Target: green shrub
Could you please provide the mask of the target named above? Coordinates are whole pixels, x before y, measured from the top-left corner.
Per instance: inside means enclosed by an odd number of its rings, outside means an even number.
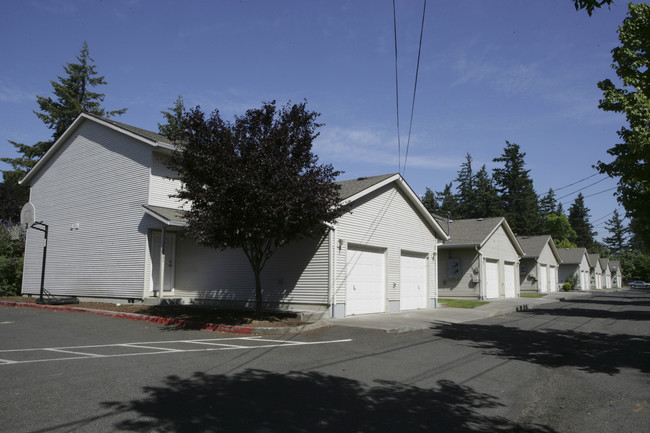
[[[0,296],[15,296],[20,294],[22,278],[24,248],[25,244],[25,234],[19,225],[6,222],[0,221]]]
[[[567,292],[572,290],[572,288],[571,283],[567,282],[565,282],[562,286],[561,290]]]

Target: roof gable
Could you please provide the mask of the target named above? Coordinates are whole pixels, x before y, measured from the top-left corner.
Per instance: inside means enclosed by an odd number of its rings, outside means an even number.
[[[501,217],[493,217],[489,218],[469,219],[454,220],[449,222],[449,240],[444,242],[444,247],[461,246],[476,246],[483,247],[490,237],[497,231],[499,227],[502,227],[519,255],[523,255],[524,251],[514,235],[505,218]]]
[[[562,262],[562,261],[557,248],[550,235],[540,235],[538,236],[516,236],[525,254],[524,255],[525,258],[536,258],[540,256],[547,244],[558,263]]]
[[[447,239],[447,235],[443,229],[423,205],[420,199],[401,176],[397,173],[367,177],[362,177],[355,179],[335,182],[341,187],[339,191],[339,196],[343,205],[350,204],[387,185],[392,183],[403,192],[408,200],[414,207],[418,213],[440,238]]]
[[[59,150],[64,144],[84,122],[93,122],[104,126],[118,132],[131,137],[145,144],[155,147],[170,149],[174,148],[173,144],[164,136],[156,133],[90,114],[82,113],[78,117],[29,172],[25,176],[19,183],[24,184],[33,179],[36,175]]]

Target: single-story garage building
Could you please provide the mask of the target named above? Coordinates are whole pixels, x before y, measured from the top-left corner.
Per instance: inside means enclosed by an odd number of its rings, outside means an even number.
[[[540,293],[554,292],[558,291],[558,276],[559,264],[561,260],[559,253],[551,236],[549,235],[543,235],[539,236],[518,236],[517,239],[524,251],[524,255],[521,259],[520,264],[520,287],[521,292]]]
[[[442,227],[448,226],[449,239],[439,246],[439,265],[438,276],[440,297],[452,297],[481,299],[514,298],[520,294],[519,261],[524,252],[504,217],[494,218],[465,219],[450,221],[447,225],[442,219],[438,219]]]
[[[590,286],[590,263],[587,251],[585,248],[560,248],[558,251],[562,260],[559,266],[559,281],[562,283],[566,282],[571,275],[575,275],[578,281],[577,286],[580,290],[589,290]]]

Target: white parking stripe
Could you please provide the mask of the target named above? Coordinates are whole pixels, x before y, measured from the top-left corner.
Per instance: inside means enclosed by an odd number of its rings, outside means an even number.
[[[80,346],[49,348],[12,349],[0,350],[3,358],[0,358],[0,366],[28,363],[62,361],[97,358],[109,358],[133,356],[154,355],[177,353],[204,352],[230,350],[251,350],[263,348],[282,347],[296,347],[308,345],[328,344],[350,342],[350,339],[309,342],[263,339],[256,337],[242,337],[236,338],[189,340],[177,340],[150,342],[121,343],[117,344]],[[201,346],[200,348],[181,349],[168,347],[159,347],[170,344],[187,344],[194,347]],[[234,342],[238,340],[256,343],[252,345],[245,345],[227,344],[222,341]],[[48,357],[46,353],[58,353],[76,355],[72,357]],[[126,349],[145,350],[141,352],[120,353],[120,349]],[[108,349],[108,353],[91,353],[101,349]],[[20,359],[22,355],[31,359]],[[39,351],[45,355],[40,356]],[[268,344],[256,344],[258,343],[270,343]],[[116,353],[110,353],[112,349]]]

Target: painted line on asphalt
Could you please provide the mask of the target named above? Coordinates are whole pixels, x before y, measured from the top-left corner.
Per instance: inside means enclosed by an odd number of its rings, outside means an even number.
[[[96,345],[44,348],[14,349],[0,350],[0,366],[41,362],[64,361],[84,359],[111,358],[178,353],[207,352],[229,350],[250,350],[277,347],[295,347],[311,345],[329,344],[349,342],[353,339],[331,340],[310,342],[264,339],[256,337],[243,337],[239,338],[188,340],[174,340],[150,342],[142,342]],[[201,348],[179,348],[163,347],[171,344],[197,346]],[[110,353],[113,350],[126,349],[145,350],[143,351],[124,353]],[[239,344],[232,344],[233,340],[238,340],[255,343],[251,345]],[[75,355],[64,357],[51,357],[52,353]],[[96,353],[104,349],[109,349],[108,353]],[[220,343],[225,340],[232,343]],[[31,359],[20,359],[26,357]]]

